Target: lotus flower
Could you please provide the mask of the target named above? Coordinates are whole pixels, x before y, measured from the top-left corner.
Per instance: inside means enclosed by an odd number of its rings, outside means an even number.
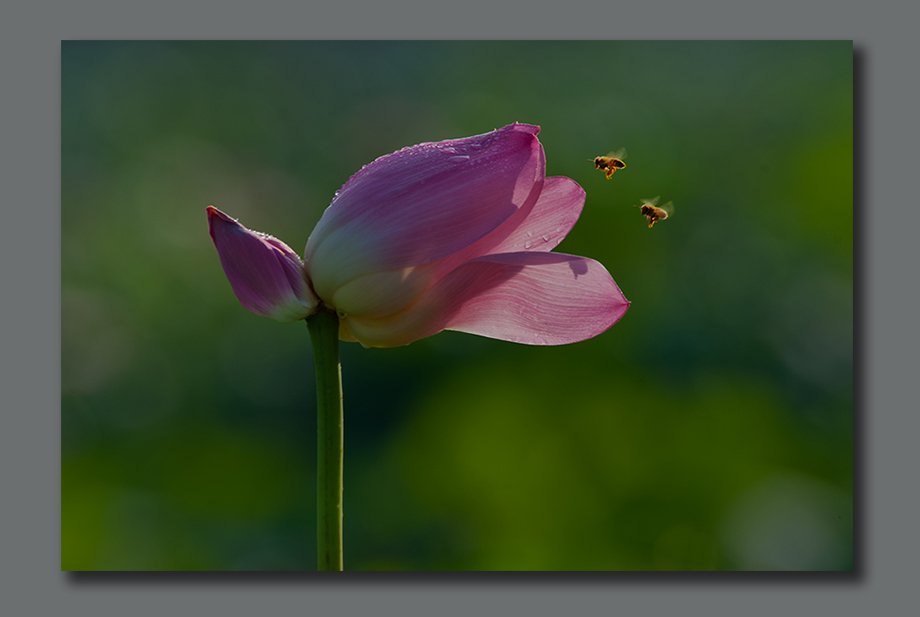
[[[584,189],[567,177],[545,177],[545,161],[536,126],[515,123],[482,135],[408,147],[375,160],[353,175],[335,196],[309,238],[302,263],[285,243],[246,228],[214,208],[208,208],[211,234],[232,287],[242,304],[252,312],[284,321],[303,319],[320,310],[333,310],[339,315],[339,338],[375,348],[404,345],[447,329],[532,345],[556,345],[580,341],[601,334],[622,317],[629,304],[605,268],[597,260],[551,252],[574,226],[585,202]]]

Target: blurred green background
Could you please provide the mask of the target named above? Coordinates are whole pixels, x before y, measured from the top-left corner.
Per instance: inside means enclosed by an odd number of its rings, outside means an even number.
[[[482,133],[515,121],[539,124],[549,175],[571,176],[588,191],[582,218],[558,250],[600,260],[633,303],[623,320],[592,341],[544,349],[448,332],[393,350],[342,344],[345,403],[345,569],[494,570],[845,570],[853,568],[853,49],[847,42],[64,42],[62,50],[62,570],[309,570],[315,568],[315,407],[313,369],[307,326],[262,320],[244,309],[232,293],[208,233],[205,208],[212,203],[251,228],[275,235],[299,251],[335,192],[363,164],[406,145]],[[675,202],[675,216],[649,230],[633,204],[656,195]],[[608,181],[587,159],[626,146],[628,167]]]

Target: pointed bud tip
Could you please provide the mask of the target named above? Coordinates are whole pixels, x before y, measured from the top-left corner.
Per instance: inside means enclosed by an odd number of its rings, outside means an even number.
[[[206,208],[208,216],[209,222],[212,222],[215,218],[220,220],[226,222],[236,223],[237,221],[213,206],[214,205],[210,205]]]
[[[215,234],[218,229],[223,233],[241,231],[246,234],[255,234],[260,235],[259,233],[248,229],[239,223],[238,219],[232,217],[221,211],[213,206],[207,206],[209,229],[210,235],[216,244],[217,238]]]

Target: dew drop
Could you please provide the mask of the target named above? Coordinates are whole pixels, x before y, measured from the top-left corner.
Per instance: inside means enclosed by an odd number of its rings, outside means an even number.
[[[549,237],[546,235],[542,235],[544,236],[541,236],[544,242],[548,242],[549,241]]]
[[[556,232],[561,232],[562,230],[562,228],[561,227],[557,227],[556,230]]]
[[[526,234],[528,237],[532,237],[532,233],[529,231],[527,231]]]
[[[469,161],[470,157],[466,155],[459,155],[461,156],[457,156],[451,157],[449,158],[449,162],[456,163],[462,163],[468,161]]]
[[[443,152],[451,154],[456,154],[457,150],[455,148],[451,147],[444,147],[442,150]]]
[[[527,249],[531,248],[532,244],[532,242],[530,241],[526,241],[524,245],[525,249]]]

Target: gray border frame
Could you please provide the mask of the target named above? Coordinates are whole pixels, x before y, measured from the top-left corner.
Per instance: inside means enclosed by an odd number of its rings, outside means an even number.
[[[222,615],[352,613],[466,615],[470,613],[548,615],[581,613],[755,615],[825,613],[862,615],[868,612],[899,613],[913,604],[917,573],[915,522],[918,518],[913,443],[920,421],[909,389],[917,361],[911,362],[918,338],[911,308],[915,306],[917,277],[910,233],[919,216],[905,181],[917,172],[917,93],[915,37],[916,9],[897,0],[868,3],[794,0],[742,4],[728,0],[649,1],[619,5],[609,1],[552,3],[495,0],[435,5],[420,0],[375,4],[362,0],[332,6],[268,0],[258,3],[165,0],[156,4],[107,1],[31,3],[15,0],[3,8],[0,23],[0,128],[0,185],[4,199],[0,265],[3,275],[2,413],[0,417],[0,475],[4,492],[0,518],[3,540],[0,609],[9,615],[142,615],[218,613]],[[324,38],[571,39],[853,39],[855,50],[855,273],[857,569],[853,574],[515,574],[347,574],[343,576],[274,574],[69,574],[60,572],[60,43],[61,39],[125,39]]]

